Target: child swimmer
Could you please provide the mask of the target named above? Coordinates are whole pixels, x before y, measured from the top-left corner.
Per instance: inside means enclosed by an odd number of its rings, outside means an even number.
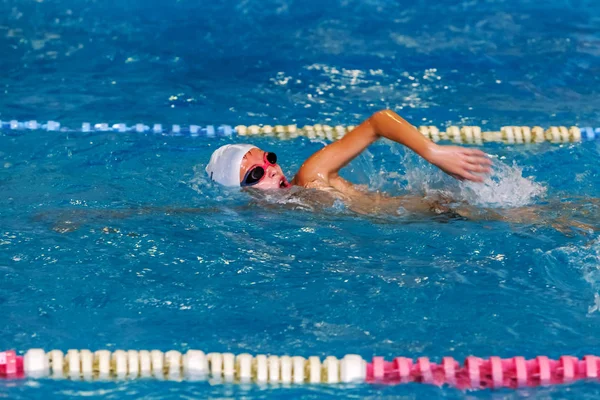
[[[226,186],[235,187],[248,187],[265,190],[289,188],[293,186],[315,189],[328,196],[320,196],[319,202],[333,204],[334,199],[341,199],[352,211],[362,214],[397,214],[407,212],[414,214],[437,215],[464,218],[472,220],[503,221],[515,223],[531,223],[549,225],[566,234],[570,234],[573,227],[588,232],[597,230],[596,226],[578,221],[560,214],[579,214],[586,218],[590,212],[581,211],[583,203],[579,202],[558,203],[554,202],[541,206],[536,205],[499,210],[477,207],[446,197],[399,196],[393,197],[380,193],[368,192],[340,177],[339,171],[373,143],[382,137],[392,140],[409,148],[427,161],[456,179],[483,183],[485,173],[489,173],[492,162],[483,151],[455,146],[438,145],[422,135],[415,127],[391,110],[382,110],[374,114],[342,138],[317,151],[303,163],[291,182],[287,180],[278,164],[276,155],[247,144],[225,145],[216,150],[212,155],[206,170],[212,180]],[[595,206],[600,205],[599,199],[586,199]]]
[[[226,186],[279,191],[293,186],[315,189],[308,191],[294,191],[293,196],[302,196],[315,205],[330,206],[337,200],[343,201],[349,209],[360,214],[400,214],[441,215],[476,220],[499,221],[548,225],[568,235],[573,233],[572,228],[588,233],[598,230],[596,226],[574,220],[573,216],[588,218],[594,215],[600,206],[600,199],[585,199],[573,202],[551,202],[545,205],[537,205],[499,210],[477,207],[445,197],[402,196],[392,197],[379,193],[369,192],[340,177],[338,172],[371,144],[383,136],[404,145],[446,173],[460,180],[482,182],[485,174],[490,172],[491,161],[483,151],[455,146],[440,146],[426,138],[409,123],[392,111],[384,110],[376,113],[342,138],[317,151],[304,162],[290,183],[283,173],[274,153],[266,152],[252,145],[240,144],[222,146],[213,153],[205,170],[212,180]],[[108,213],[105,209],[91,216],[86,209],[86,217],[76,210],[61,216],[56,223],[56,216],[43,214],[36,217],[41,220],[52,219],[54,230],[65,233],[75,230],[84,223],[99,220],[127,218],[131,216],[155,213],[175,214],[212,213],[219,210],[213,208],[142,207],[134,209],[115,210]],[[268,202],[262,206],[270,206]]]
[[[234,187],[248,187],[265,190],[282,189],[299,186],[328,192],[334,198],[341,199],[352,209],[361,213],[394,212],[400,208],[410,212],[429,213],[439,214],[450,211],[447,201],[426,199],[416,196],[389,197],[378,193],[368,193],[339,176],[339,171],[373,143],[382,137],[392,140],[409,148],[420,156],[446,173],[460,180],[482,182],[484,178],[481,174],[489,173],[492,162],[481,150],[464,148],[457,146],[444,146],[438,145],[422,135],[415,127],[391,110],[382,110],[374,114],[342,138],[317,151],[304,162],[292,180],[289,183],[277,162],[277,156],[273,153],[264,151],[255,146],[245,144],[225,145],[216,150],[212,155],[206,171],[212,180],[225,186]],[[462,213],[472,217],[473,212],[465,208]]]

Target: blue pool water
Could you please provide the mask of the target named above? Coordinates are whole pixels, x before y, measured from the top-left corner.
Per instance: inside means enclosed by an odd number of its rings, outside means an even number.
[[[564,233],[547,224],[462,221],[414,216],[360,216],[340,204],[317,208],[306,193],[260,197],[211,185],[203,171],[212,150],[229,141],[126,133],[2,132],[0,138],[0,302],[2,309],[0,348],[178,349],[303,355],[422,356],[515,356],[600,354],[595,296],[600,290],[598,234],[579,229]],[[596,1],[430,1],[336,0],[328,2],[280,0],[208,1],[6,1],[0,2],[0,119],[54,119],[75,127],[84,122],[215,124],[355,124],[380,108],[392,108],[416,125],[473,124],[491,128],[520,124],[599,126],[600,7]],[[547,219],[564,217],[599,226],[598,205],[591,198],[600,197],[599,146],[591,142],[573,145],[485,146],[496,162],[493,177],[481,186],[458,184],[395,145],[378,143],[344,170],[345,178],[393,194],[430,194],[440,189],[479,206],[497,208],[552,204]],[[600,385],[589,383],[532,390],[464,393],[454,389],[419,386],[375,386],[272,388],[146,381],[89,383],[45,380],[0,383],[0,395],[8,398],[95,397],[117,398],[250,397],[559,398],[598,398]],[[278,153],[288,177],[324,143],[301,138],[285,142],[262,138],[251,142]],[[554,203],[576,201],[575,211]]]

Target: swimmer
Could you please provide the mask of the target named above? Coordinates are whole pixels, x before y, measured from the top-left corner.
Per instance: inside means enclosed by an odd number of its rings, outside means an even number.
[[[295,187],[313,189],[308,191],[294,191],[291,195],[303,197],[316,208],[332,206],[337,199],[343,201],[350,210],[360,214],[371,215],[377,214],[392,215],[407,212],[411,214],[430,215],[481,221],[499,221],[548,225],[566,234],[571,234],[574,230],[586,233],[598,230],[597,226],[574,220],[572,216],[587,218],[583,205],[592,201],[593,215],[600,206],[600,200],[596,199],[564,203],[550,203],[545,205],[510,208],[505,210],[477,207],[441,195],[424,197],[415,195],[391,197],[381,193],[368,192],[362,187],[354,185],[339,176],[339,171],[373,143],[383,137],[404,145],[432,164],[456,179],[481,182],[490,171],[491,161],[483,151],[455,146],[440,146],[426,138],[410,124],[393,111],[385,110],[376,113],[342,138],[326,146],[312,155],[303,163],[290,183],[284,175],[276,155],[248,144],[223,145],[213,153],[205,170],[212,180],[225,186],[249,189],[260,200],[259,194]],[[114,211],[100,210],[83,218],[82,212],[65,213],[63,209],[58,216],[53,213],[40,214],[36,219],[50,222],[56,232],[67,233],[77,229],[84,223],[156,213],[173,214],[213,213],[218,211],[214,207],[200,208],[184,208],[148,206]],[[260,202],[265,207],[296,207],[297,202],[286,202],[279,204]],[[257,205],[251,203],[241,208],[251,208]],[[111,228],[105,228],[104,233],[112,232]]]
[[[582,203],[565,203],[513,208],[504,210],[476,207],[443,195],[429,196],[399,196],[393,197],[380,193],[373,193],[351,183],[339,176],[339,171],[373,143],[383,137],[404,145],[429,162],[456,179],[483,183],[485,174],[489,173],[492,162],[483,151],[455,146],[438,145],[422,135],[415,127],[391,110],[382,110],[374,114],[342,138],[324,147],[306,159],[290,183],[285,176],[274,153],[264,151],[253,145],[239,144],[222,146],[213,153],[205,170],[212,180],[225,186],[270,190],[286,189],[295,186],[312,189],[328,196],[317,196],[319,205],[331,206],[336,199],[342,200],[350,210],[362,214],[399,214],[400,211],[424,215],[444,215],[448,217],[482,221],[499,221],[550,225],[565,234],[573,228],[584,231],[596,231],[598,227],[562,216],[549,217],[552,211],[569,211],[572,207],[578,208]],[[316,200],[313,196],[307,200]]]
[[[247,144],[224,145],[213,153],[205,170],[212,180],[225,186],[270,190],[286,189],[295,186],[325,191],[348,204],[350,208],[361,213],[388,212],[402,207],[406,211],[439,213],[449,211],[443,201],[426,199],[416,196],[388,197],[379,193],[368,193],[339,176],[339,171],[373,143],[381,138],[386,138],[406,146],[427,161],[456,179],[480,182],[484,180],[483,174],[489,173],[492,162],[483,151],[455,146],[446,146],[438,145],[422,135],[415,127],[391,110],[382,110],[374,114],[342,138],[324,147],[306,159],[290,183],[283,173],[275,153],[264,151],[255,146]]]

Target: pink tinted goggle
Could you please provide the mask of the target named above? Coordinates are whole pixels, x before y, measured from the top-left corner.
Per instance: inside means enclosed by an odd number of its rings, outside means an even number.
[[[257,184],[264,178],[266,174],[266,170],[269,165],[275,165],[277,162],[277,157],[275,153],[269,152],[264,152],[263,165],[255,165],[248,170],[245,175],[240,184],[243,187],[248,186],[252,186]]]

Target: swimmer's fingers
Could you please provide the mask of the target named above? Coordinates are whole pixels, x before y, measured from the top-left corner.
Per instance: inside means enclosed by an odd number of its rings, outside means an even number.
[[[474,149],[468,149],[465,155],[464,154],[465,169],[473,173],[489,173],[491,170],[492,161],[487,157],[484,152]]]
[[[471,148],[463,148],[465,154],[484,157],[487,158],[489,158],[487,154],[483,151],[479,149]]]
[[[463,155],[465,159],[469,162],[474,164],[478,164],[490,166],[494,163],[492,161],[487,155],[487,154],[480,150],[474,149],[464,149]]]
[[[461,178],[457,178],[460,180],[467,180],[475,182],[483,182],[484,180],[484,178],[482,176],[476,175],[467,171],[465,171],[461,174]]]
[[[469,180],[467,181],[479,182],[483,182],[484,178],[481,176],[476,175],[470,172],[468,168],[462,168],[455,173],[449,173],[449,175],[456,179],[460,181]]]
[[[491,170],[489,166],[487,165],[483,165],[478,163],[472,162],[467,161],[464,168],[471,172],[480,173],[489,173]]]
[[[470,163],[472,164],[476,164],[489,167],[494,163],[489,159],[490,158],[484,157],[465,156],[465,160]]]
[[[454,146],[455,148],[460,149],[462,153],[466,155],[477,156],[490,159],[488,158],[490,157],[486,153],[481,150],[473,148],[466,148],[458,146]]]
[[[461,182],[466,180],[470,181],[479,182],[483,182],[484,179],[482,177],[472,174],[467,171],[463,171],[460,175],[458,174],[448,174]]]
[[[448,174],[460,180],[467,180],[475,182],[482,182],[484,178],[475,174],[489,172],[489,167],[492,163],[483,151],[475,149],[469,149],[456,146],[434,146],[427,160],[441,169]]]
[[[491,170],[488,163],[482,164],[479,159],[471,156],[466,156],[461,164],[461,171],[457,174],[453,175],[455,178],[459,176],[458,180],[467,180],[477,182],[483,182],[485,177],[475,174],[488,174]]]

